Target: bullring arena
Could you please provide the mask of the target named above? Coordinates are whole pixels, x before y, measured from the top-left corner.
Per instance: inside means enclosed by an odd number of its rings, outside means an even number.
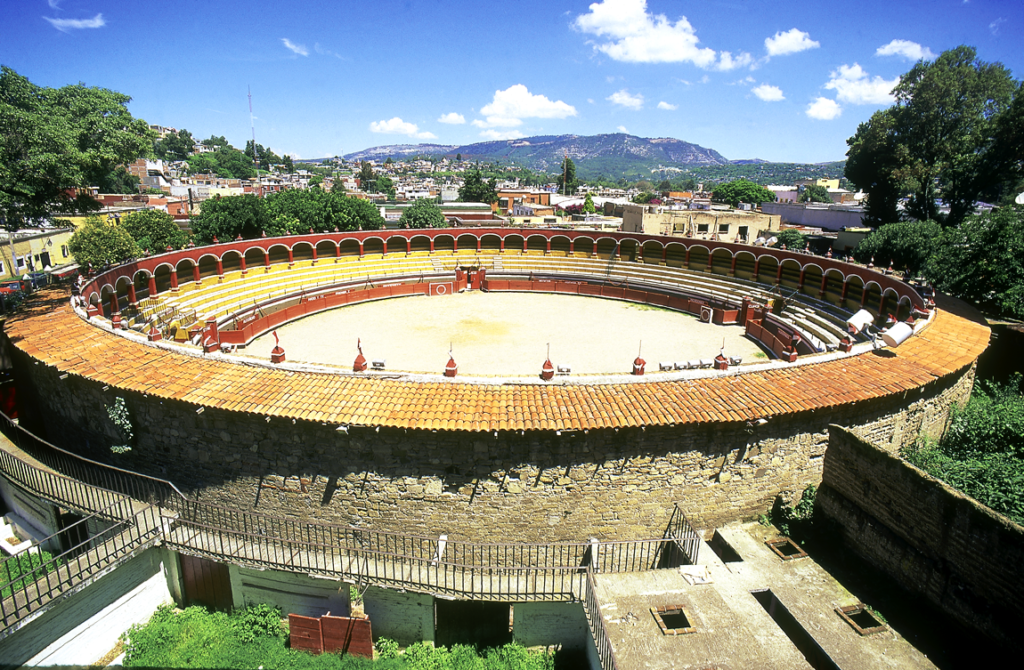
[[[146,258],[101,273],[81,287],[79,296],[50,293],[5,325],[18,385],[20,426],[69,451],[110,462],[109,446],[125,440],[105,409],[123,397],[133,428],[131,451],[116,458],[117,466],[173,485],[194,506],[175,505],[176,528],[192,530],[165,542],[194,557],[288,571],[289,562],[190,541],[211,529],[298,542],[301,532],[352,550],[353,537],[383,556],[400,557],[402,575],[326,562],[295,567],[299,572],[339,575],[363,584],[462,599],[525,602],[587,599],[561,580],[566,569],[607,561],[606,573],[689,562],[669,557],[709,538],[716,528],[763,513],[779,495],[790,497],[820,481],[831,425],[838,425],[894,454],[922,434],[941,433],[951,404],[969,396],[975,361],[988,343],[988,331],[963,305],[939,296],[937,305],[901,279],[835,260],[749,245],[633,234],[501,228],[367,231],[233,241]],[[849,332],[846,321],[860,309],[910,324],[914,334],[895,348]],[[451,566],[446,581],[460,569],[523,569],[504,588],[492,577],[467,585],[416,577],[428,562]],[[580,301],[598,305],[587,332],[608,318],[608,352],[590,361],[572,322]],[[484,318],[473,336],[483,347],[471,355],[466,320],[490,300],[525,298]],[[488,350],[488,324],[500,317],[514,322],[515,345]],[[419,314],[439,314],[429,345],[417,341],[409,315],[414,302]],[[370,307],[375,311],[338,327],[312,320]],[[444,306],[465,298],[471,311],[446,325]],[[651,315],[671,320],[639,326],[629,319]],[[605,664],[605,644],[594,634],[597,657]],[[627,642],[618,643],[619,667],[629,655]],[[569,301],[543,313],[546,298]],[[368,338],[362,332],[367,319],[378,327]]]

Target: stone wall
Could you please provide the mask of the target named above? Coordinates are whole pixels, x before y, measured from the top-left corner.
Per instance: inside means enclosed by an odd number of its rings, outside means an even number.
[[[199,415],[195,406],[136,393],[104,391],[102,385],[77,376],[61,377],[17,350],[14,355],[23,425],[60,445],[118,465],[171,479],[178,487],[206,501],[308,521],[324,521],[431,536],[446,533],[452,540],[541,542],[661,537],[677,501],[698,528],[709,528],[765,512],[778,494],[788,495],[820,481],[829,423],[849,426],[895,449],[915,439],[917,428],[944,425],[949,403],[967,396],[974,376],[970,368],[905,394],[771,418],[766,425],[749,430],[744,422],[580,431],[462,432],[338,426],[207,408]],[[109,445],[123,442],[104,410],[120,394],[124,397],[137,435],[131,453],[111,456]]]
[[[837,522],[843,542],[870,563],[893,577],[911,592],[921,594],[956,619],[1004,643],[1021,647],[1019,632],[1024,622],[1024,529],[913,466],[844,429],[832,425],[824,465],[822,485],[817,496],[816,513]]]

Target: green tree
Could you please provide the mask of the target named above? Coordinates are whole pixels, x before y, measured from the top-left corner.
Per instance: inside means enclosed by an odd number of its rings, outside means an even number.
[[[324,180],[323,176],[319,175],[314,175],[309,178],[308,186],[311,188],[319,188],[322,184]]]
[[[897,102],[892,108],[876,113],[849,141],[847,178],[874,198],[876,189],[881,191],[881,210],[889,210],[895,193],[910,193],[905,213],[916,220],[935,220],[954,227],[971,213],[980,194],[994,182],[1005,178],[1008,169],[1007,156],[997,148],[1001,115],[1011,108],[1013,97],[1021,88],[1002,64],[979,61],[973,47],[961,46],[941,53],[932,63],[922,60],[903,76],[893,92]],[[950,208],[948,216],[941,216],[936,205],[938,197]]]
[[[485,182],[481,173],[478,169],[465,172],[464,182],[463,186],[459,188],[458,195],[460,202],[475,202],[488,204],[492,204],[498,201],[496,186],[496,179],[492,177],[491,179]]]
[[[572,159],[566,156],[562,162],[557,180],[558,190],[565,195],[570,195],[575,194],[578,186],[578,181],[576,175],[576,168]]]
[[[386,195],[388,199],[393,200],[397,194],[392,179],[386,175],[382,174],[377,177],[373,187],[374,192],[378,192]]]
[[[897,269],[903,269],[909,276],[916,276],[923,270],[942,239],[942,227],[931,221],[920,222],[911,221],[885,224],[860,242],[853,254],[857,262],[868,263],[874,258],[879,265],[887,264],[891,261]]]
[[[959,226],[946,228],[926,268],[926,276],[942,291],[971,302],[985,309],[1018,319],[1024,318],[1024,207],[1019,205],[968,217]]]
[[[128,164],[151,150],[153,135],[145,121],[133,118],[126,107],[130,97],[113,91],[78,84],[55,89],[36,86],[4,65],[0,70],[0,219],[4,228],[13,233],[22,226],[40,222],[55,214],[71,214],[98,210],[101,205],[83,191],[77,190],[98,182],[118,165]]]
[[[346,189],[343,181],[339,178],[335,178],[332,183],[331,192],[337,194],[342,194],[346,193]]]
[[[221,146],[217,151],[200,154],[194,154],[188,158],[189,174],[215,174],[224,178],[252,179],[257,175],[250,158],[236,148],[229,146]]]
[[[283,232],[282,226],[276,224],[267,200],[246,193],[246,195],[215,198],[204,201],[199,214],[192,217],[191,228],[198,243],[209,244],[215,236],[220,241],[230,241],[240,235],[244,239],[259,238],[265,231],[269,236]]]
[[[283,168],[285,172],[290,174],[295,172],[293,160],[290,155],[286,155],[282,157],[282,162]]]
[[[210,147],[224,147],[231,146],[225,137],[221,136],[212,136],[209,138],[201,141],[200,143],[205,146]]]
[[[400,227],[411,228],[447,228],[448,224],[440,207],[436,204],[427,199],[420,199],[405,209],[399,221]]]
[[[672,184],[668,179],[664,179],[658,186],[657,189],[659,192],[670,191],[672,190]]]
[[[316,232],[344,231],[361,229],[366,230],[381,229],[385,223],[377,208],[367,201],[317,189],[302,190],[290,189],[267,197],[270,218],[277,223],[272,230],[287,230],[304,233],[311,229]],[[271,230],[267,230],[268,235],[273,234]]]
[[[588,192],[585,197],[585,200],[583,206],[583,212],[589,214],[595,213],[596,209],[591,194]]]
[[[195,142],[191,134],[188,130],[183,129],[174,133],[170,133],[163,138],[156,140],[153,147],[154,153],[158,158],[174,161],[185,160],[193,153]]]
[[[359,183],[360,189],[366,192],[370,192],[369,190],[372,186],[375,179],[374,173],[372,167],[369,163],[364,161],[360,166],[360,170],[357,176]]]
[[[755,205],[759,205],[764,202],[773,202],[776,198],[773,192],[764,187],[744,179],[739,179],[717,186],[711,196],[714,201],[727,203],[733,207],[737,207],[741,202]]]
[[[97,181],[93,185],[97,187],[100,193],[117,194],[135,194],[139,193],[140,179],[127,171],[123,166],[119,166],[104,175]]]
[[[775,234],[777,241],[772,247],[781,248],[784,246],[788,250],[800,250],[804,249],[806,245],[806,241],[803,235],[795,229],[784,229]]]
[[[134,240],[126,229],[94,215],[90,215],[82,226],[76,230],[69,240],[68,248],[77,263],[83,266],[91,266],[96,269],[118,264],[140,255],[140,251]]]
[[[799,198],[799,202],[806,202],[829,203],[833,202],[827,188],[814,184],[805,187]]]
[[[458,162],[460,162],[462,161],[462,157],[461,153],[457,153],[455,160]]]
[[[140,249],[148,250],[152,253],[163,253],[169,246],[173,249],[182,249],[188,244],[188,237],[168,213],[155,209],[128,213],[121,217],[119,225],[129,233]]]

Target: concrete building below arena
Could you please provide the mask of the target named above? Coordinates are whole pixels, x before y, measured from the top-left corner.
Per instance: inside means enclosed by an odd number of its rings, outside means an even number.
[[[715,239],[726,241],[751,242],[763,232],[780,230],[781,217],[767,215],[754,211],[748,212],[731,210],[723,212],[715,211],[672,210],[658,206],[631,204],[623,206],[622,232],[641,232],[645,234],[681,235],[698,239]]]

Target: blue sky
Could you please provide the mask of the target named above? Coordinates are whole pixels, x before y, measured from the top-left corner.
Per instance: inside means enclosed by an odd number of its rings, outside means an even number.
[[[645,137],[673,137],[716,149],[729,159],[757,157],[775,161],[814,162],[844,159],[847,139],[874,111],[888,106],[890,85],[917,60],[962,44],[975,46],[982,61],[1002,61],[1018,80],[1024,77],[1024,3],[1019,0],[875,0],[827,5],[782,1],[692,2],[645,0],[475,2],[423,0],[356,2],[232,0],[127,3],[98,0],[4,0],[0,9],[0,62],[40,85],[56,87],[76,82],[113,89],[132,96],[131,113],[151,123],[189,129],[197,139],[222,134],[239,147],[251,136],[247,89],[252,91],[257,141],[279,152],[305,158],[344,154],[377,145],[428,142],[455,144],[543,134],[591,134],[625,132]]]

